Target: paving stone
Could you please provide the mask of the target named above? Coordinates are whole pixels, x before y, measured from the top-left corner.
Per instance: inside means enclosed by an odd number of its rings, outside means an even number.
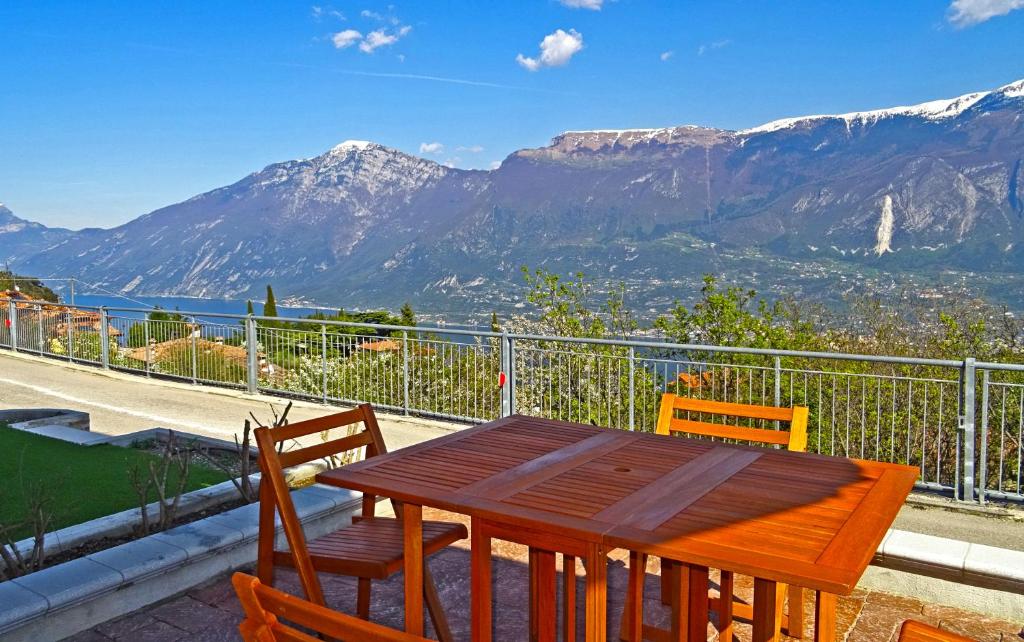
[[[130,615],[101,624],[94,629],[109,638],[117,638],[126,637],[131,633],[139,629],[153,624],[155,621],[144,609]]]
[[[925,605],[924,603],[913,598],[880,592],[869,592],[864,599],[865,603],[905,611],[909,613],[921,613]]]
[[[847,638],[847,642],[882,642],[892,639],[898,628],[904,620],[911,618],[934,626],[938,621],[924,615],[865,601],[863,608],[852,630]]]
[[[237,617],[221,609],[211,606],[187,596],[184,596],[149,610],[150,616],[158,620],[168,623],[192,633],[198,633],[213,627],[236,627],[239,621]]]
[[[112,638],[103,635],[94,630],[87,630],[64,639],[62,642],[111,642]]]
[[[116,638],[119,642],[176,642],[179,640],[189,640],[189,634],[183,630],[161,621],[154,621],[154,622],[142,628],[136,630],[124,637]]]
[[[999,642],[1004,635],[1011,635],[1019,634],[1021,630],[1021,624],[984,616],[948,606],[934,605],[926,605],[923,612],[930,618],[937,620],[940,628],[956,632],[981,642]]]

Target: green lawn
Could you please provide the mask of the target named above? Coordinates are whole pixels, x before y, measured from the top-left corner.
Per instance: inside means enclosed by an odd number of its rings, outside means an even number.
[[[54,498],[54,523],[51,530],[64,527],[138,506],[137,498],[128,476],[129,465],[141,464],[143,472],[147,470],[147,461],[159,459],[146,451],[107,445],[81,446],[16,430],[0,423],[0,523],[5,524],[20,521],[24,514],[24,488],[37,481],[47,484]],[[193,461],[190,467],[188,490],[203,488],[226,480],[227,476],[219,470],[199,466]],[[15,534],[16,538],[31,536],[31,528],[25,528]]]

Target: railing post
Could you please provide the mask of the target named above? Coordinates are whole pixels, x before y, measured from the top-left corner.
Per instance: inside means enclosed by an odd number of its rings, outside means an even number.
[[[781,406],[781,358],[778,356],[774,356],[774,406]]]
[[[322,376],[322,402],[326,405],[328,396],[327,387],[327,381],[328,377],[327,370],[327,338],[326,325],[322,324],[321,327],[321,354]]]
[[[67,349],[69,363],[74,360],[73,326],[73,315],[70,309],[66,312],[67,328],[68,351]]]
[[[145,367],[146,377],[150,376],[152,356],[152,348],[150,344],[150,312],[145,312],[143,320],[143,334],[145,349]]]
[[[509,415],[516,414],[516,387],[517,383],[515,357],[514,339],[508,336],[508,391],[508,401]]]
[[[36,308],[37,322],[38,348],[39,356],[43,357],[44,347],[43,320],[42,307],[37,305]]]
[[[511,403],[510,392],[509,341],[507,333],[502,332],[499,342],[499,366],[500,374],[505,375],[505,380],[500,387],[500,417],[506,417],[511,414]]]
[[[191,348],[191,357],[192,383],[197,384],[197,335],[199,332],[199,325],[196,321],[193,316],[189,329]]]
[[[989,388],[990,370],[983,370],[982,393],[981,422],[981,439],[980,452],[978,464],[979,476],[978,500],[983,505],[986,501],[987,469],[987,455],[989,400]]]
[[[628,350],[628,426],[630,431],[635,431],[635,347],[630,345]]]
[[[975,391],[976,381],[975,358],[966,358],[963,363],[962,370],[962,400],[963,398],[961,425],[964,442],[962,468],[963,472],[962,477],[963,493],[961,499],[965,501],[974,501],[975,473]]]
[[[246,347],[247,367],[247,391],[251,394],[256,394],[258,391],[257,335],[255,318],[252,314],[248,314],[245,320]]]
[[[12,352],[18,352],[18,327],[17,308],[14,300],[9,300],[8,305],[9,336],[10,338]]]
[[[403,374],[403,413],[408,417],[410,404],[409,402],[410,380],[410,376],[408,344],[408,331],[402,330]]]
[[[100,307],[100,326],[99,330],[100,342],[100,352],[101,364],[104,369],[109,369],[109,343],[108,314],[105,307]]]

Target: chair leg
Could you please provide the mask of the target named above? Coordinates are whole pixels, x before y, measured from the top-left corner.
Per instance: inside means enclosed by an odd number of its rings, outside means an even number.
[[[732,642],[733,638],[733,610],[734,588],[734,574],[730,571],[721,571],[720,576],[720,590],[719,609],[717,613],[719,628],[719,642]]]
[[[357,615],[362,619],[369,620],[370,610],[371,588],[371,580],[368,578],[358,578],[357,599]]]
[[[424,597],[429,614],[439,641],[442,642],[451,642],[453,638],[443,607],[438,596],[435,583],[425,561],[423,574],[424,582]]]
[[[798,586],[790,585],[788,588],[788,616],[787,635],[796,639],[803,639],[803,589]]]

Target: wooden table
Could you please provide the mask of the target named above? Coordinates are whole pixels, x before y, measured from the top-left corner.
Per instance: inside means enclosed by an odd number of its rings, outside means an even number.
[[[691,604],[686,630],[673,631],[677,639],[704,640],[707,623],[707,568],[718,568],[755,576],[754,641],[770,640],[776,581],[821,591],[820,604],[852,591],[913,485],[918,471],[911,467],[622,431],[515,415],[321,474],[317,482],[400,499],[405,528],[406,580],[406,631],[423,634],[421,522],[423,505],[472,516],[472,639],[485,641],[491,638],[490,537],[529,544],[540,582],[535,635],[541,640],[554,638],[554,551],[582,557],[587,570],[586,640],[605,640],[605,553],[616,546],[684,563]],[[820,639],[829,639],[827,621]]]

